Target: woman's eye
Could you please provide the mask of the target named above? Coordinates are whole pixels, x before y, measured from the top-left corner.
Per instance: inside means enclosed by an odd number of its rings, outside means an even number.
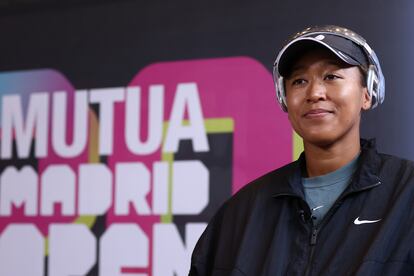
[[[333,74],[329,74],[325,76],[325,80],[334,80],[340,78],[339,76]]]
[[[304,79],[295,79],[292,81],[292,85],[300,85],[306,82]]]

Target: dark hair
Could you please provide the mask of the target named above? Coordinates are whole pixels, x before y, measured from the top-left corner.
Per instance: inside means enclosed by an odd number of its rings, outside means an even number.
[[[361,79],[361,83],[362,87],[366,87],[367,85],[367,70],[366,68],[362,66],[358,66],[359,71],[360,73]]]

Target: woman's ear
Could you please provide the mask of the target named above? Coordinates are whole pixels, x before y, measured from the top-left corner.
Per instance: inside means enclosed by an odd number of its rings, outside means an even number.
[[[370,96],[366,87],[363,88],[362,98],[363,96],[362,101],[362,110],[366,110],[370,109],[370,108],[372,104],[372,100]]]

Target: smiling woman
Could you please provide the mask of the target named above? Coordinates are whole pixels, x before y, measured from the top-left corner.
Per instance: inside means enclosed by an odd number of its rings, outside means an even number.
[[[289,119],[296,132],[303,138],[305,151],[319,155],[319,148],[331,148],[339,158],[336,163],[329,162],[330,166],[315,166],[320,171],[310,171],[308,166],[308,176],[314,176],[324,174],[342,167],[354,158],[359,152],[360,148],[359,141],[360,137],[359,130],[361,110],[366,110],[370,108],[370,98],[366,87],[362,86],[360,81],[361,73],[357,66],[351,66],[340,59],[325,47],[320,46],[302,54],[292,66],[290,73],[285,81],[286,100]],[[307,158],[312,158],[308,153]]]
[[[412,162],[388,155],[377,153],[374,141],[360,140],[360,122],[361,112],[377,106],[384,100],[384,79],[377,57],[362,37],[347,29],[334,26],[327,26],[320,28],[309,28],[295,35],[280,52],[273,67],[278,100],[283,110],[287,112],[292,126],[303,139],[304,151],[298,160],[271,172],[250,183],[224,204],[210,222],[193,252],[190,275],[241,275],[245,276],[270,275],[414,275],[413,243],[414,239],[414,211],[412,207],[414,200],[414,166]]]

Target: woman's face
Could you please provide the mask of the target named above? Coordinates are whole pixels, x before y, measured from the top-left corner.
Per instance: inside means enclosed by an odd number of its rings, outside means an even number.
[[[289,77],[285,79],[285,86],[288,115],[290,121],[294,129],[303,139],[305,143],[309,143],[321,146],[329,146],[351,137],[359,139],[360,111],[369,109],[371,102],[366,88],[361,85],[361,74],[358,67],[349,65],[345,63],[327,49],[322,48],[311,51],[302,56],[292,67],[291,73]]]

